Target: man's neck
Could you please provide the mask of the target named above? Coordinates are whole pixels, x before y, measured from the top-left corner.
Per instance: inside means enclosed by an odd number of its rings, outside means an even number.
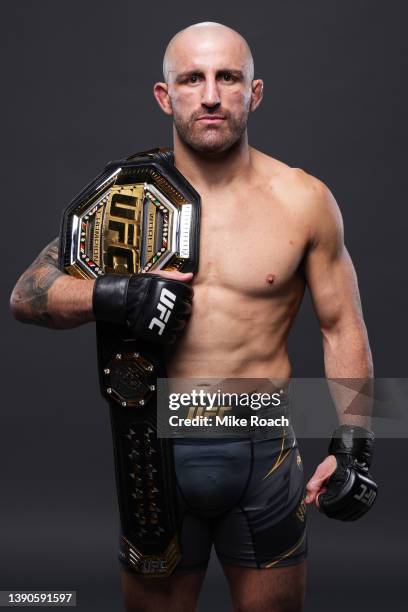
[[[198,191],[203,190],[209,191],[215,189],[221,189],[227,187],[238,177],[242,178],[249,176],[251,168],[251,151],[248,145],[247,135],[245,131],[243,138],[239,141],[232,148],[225,152],[214,155],[206,155],[193,150],[179,139],[177,133],[174,134],[174,146],[175,164],[178,170],[196,187]]]

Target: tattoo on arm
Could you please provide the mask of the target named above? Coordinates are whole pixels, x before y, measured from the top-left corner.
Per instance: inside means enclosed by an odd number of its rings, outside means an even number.
[[[39,325],[52,326],[52,320],[48,310],[48,294],[55,281],[64,274],[58,267],[58,257],[59,239],[56,238],[44,248],[35,260],[23,274],[18,281],[12,295],[12,302],[17,308],[19,313],[19,317],[22,321],[29,322]]]

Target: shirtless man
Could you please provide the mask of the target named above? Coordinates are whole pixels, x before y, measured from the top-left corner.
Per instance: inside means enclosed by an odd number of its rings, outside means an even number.
[[[333,196],[323,183],[297,168],[293,168],[248,146],[247,127],[248,114],[257,109],[263,98],[263,81],[254,78],[253,58],[246,41],[236,32],[222,25],[206,22],[189,27],[175,35],[168,45],[164,59],[164,82],[154,84],[154,95],[161,109],[173,119],[175,165],[201,195],[202,207],[199,272],[196,276],[174,272],[159,272],[159,276],[192,284],[194,291],[192,314],[175,347],[168,352],[167,371],[169,377],[290,378],[291,370],[287,349],[288,335],[301,303],[307,283],[322,332],[326,376],[330,378],[371,378],[373,374],[371,356],[360,303],[356,274],[343,241],[342,218]],[[231,591],[234,609],[241,612],[299,612],[303,606],[306,569],[306,548],[304,542],[290,549],[290,533],[288,537],[288,551],[297,549],[296,554],[280,555],[286,562],[260,562],[252,548],[240,559],[226,550],[230,544],[240,548],[240,534],[228,536],[223,546],[221,533],[217,548]],[[12,311],[17,320],[57,328],[69,328],[94,320],[93,299],[94,281],[73,279],[57,270],[58,239],[45,248],[18,281],[11,298]],[[123,586],[127,610],[168,610],[180,612],[194,611],[205,572],[205,563],[190,566],[185,560],[185,571],[166,578],[147,579],[123,570]],[[336,469],[336,457],[330,453],[317,468],[307,486],[306,503],[318,505],[325,484]],[[360,418],[340,414],[341,423],[366,426]],[[190,536],[198,550],[201,545],[199,527]],[[279,537],[291,528],[290,522],[281,527]],[[274,558],[272,537],[270,558]]]

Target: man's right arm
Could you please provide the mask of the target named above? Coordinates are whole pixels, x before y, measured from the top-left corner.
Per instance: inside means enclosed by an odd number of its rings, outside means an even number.
[[[19,279],[12,293],[10,301],[10,307],[14,316],[18,321],[58,329],[66,329],[76,327],[87,322],[94,320],[92,300],[94,280],[76,279],[58,269],[58,251],[59,239],[57,238],[45,247],[34,261]]]
[[[47,245],[18,281],[12,293],[10,303],[12,313],[17,320],[24,322],[56,329],[68,329],[96,319],[127,326],[133,335],[148,340],[167,343],[173,342],[184,327],[191,312],[192,289],[186,284],[192,280],[193,273],[183,273],[176,271],[160,271],[156,273],[134,274],[129,275],[109,274],[102,275],[96,280],[75,279],[58,269],[58,238]]]

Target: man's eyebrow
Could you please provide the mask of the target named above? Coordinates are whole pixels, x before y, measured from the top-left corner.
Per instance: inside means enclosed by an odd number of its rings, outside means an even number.
[[[243,79],[244,78],[244,74],[241,70],[237,69],[225,68],[217,71],[217,74],[221,74],[228,73],[235,77],[239,79]]]
[[[177,74],[176,76],[176,80],[179,81],[194,75],[201,75],[204,73],[200,70],[189,70],[191,71],[187,71]]]
[[[242,71],[237,69],[226,68],[222,68],[217,70],[216,75],[224,74],[227,73],[233,76],[238,79],[244,79],[244,75]],[[199,69],[186,71],[176,75],[176,81],[181,81],[189,77],[194,75],[203,76],[203,71]]]

